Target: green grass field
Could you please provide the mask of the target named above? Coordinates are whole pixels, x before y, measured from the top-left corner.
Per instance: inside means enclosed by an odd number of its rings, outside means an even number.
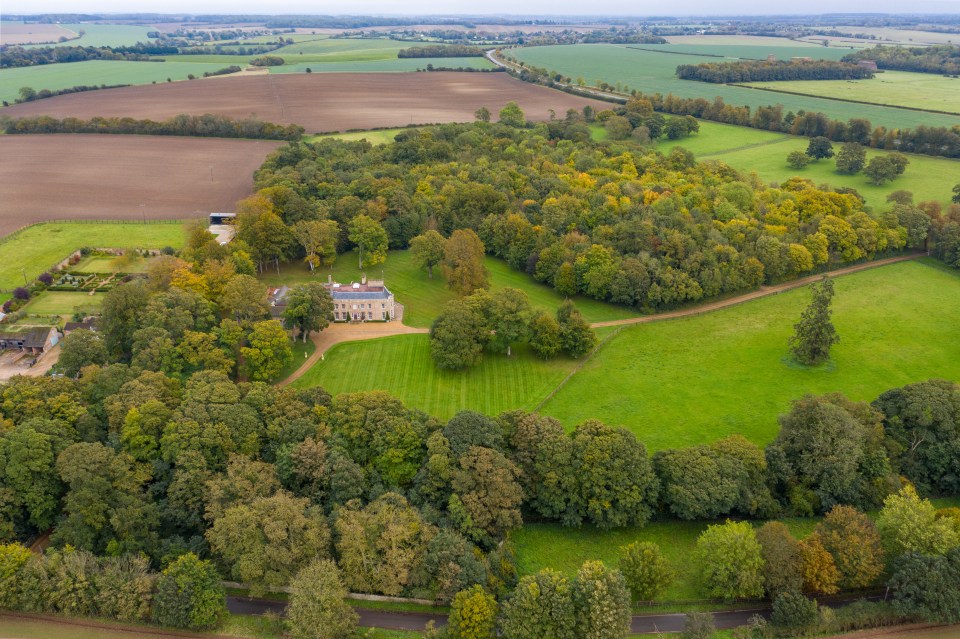
[[[836,278],[833,319],[842,340],[832,350],[832,362],[819,368],[800,367],[789,362],[787,344],[793,325],[809,301],[809,286],[694,317],[628,327],[612,338],[540,411],[558,418],[569,428],[591,417],[632,430],[652,450],[701,444],[738,432],[759,445],[771,441],[778,431],[777,416],[789,410],[790,402],[807,393],[842,392],[857,401],[871,401],[886,389],[935,377],[960,380],[960,324],[950,319],[960,316],[960,273],[942,269],[934,263],[913,262],[891,265]]]
[[[781,91],[801,93],[830,98],[844,99],[883,104],[894,106],[960,113],[960,78],[952,78],[930,73],[916,73],[893,71],[885,71],[868,80],[845,80],[795,81],[754,83],[747,85]]]
[[[178,248],[184,245],[184,233],[181,225],[166,223],[143,224],[137,223],[65,223],[36,224],[0,241],[0,290],[23,285],[24,273],[30,281],[79,248],[87,246],[102,248],[161,248],[167,246]]]
[[[44,89],[57,90],[82,85],[110,85],[127,84],[134,85],[166,82],[167,78],[174,80],[186,80],[190,73],[200,78],[206,71],[214,71],[228,64],[206,63],[195,61],[158,62],[140,61],[112,61],[94,60],[89,61],[16,68],[0,70],[0,100],[12,102],[19,97],[19,88],[28,86],[38,90]]]
[[[350,73],[413,72],[426,68],[429,63],[436,68],[463,68],[486,69],[493,68],[494,65],[485,58],[417,58],[345,61],[300,62],[295,58],[291,58],[292,64],[288,64],[270,68],[271,73],[296,73],[305,72],[308,67],[315,73]]]
[[[27,45],[27,48],[42,46],[124,46],[133,45],[139,42],[148,42],[152,40],[146,34],[154,29],[145,26],[108,24],[83,23],[81,24],[63,24],[59,26],[77,33],[84,32],[81,38],[50,45]]]
[[[665,520],[653,522],[642,528],[631,527],[605,531],[589,526],[578,528],[568,528],[553,524],[527,524],[510,535],[516,546],[518,571],[520,575],[532,574],[547,566],[573,576],[585,560],[601,560],[613,568],[617,565],[621,547],[638,540],[657,543],[676,572],[676,579],[661,597],[660,601],[675,601],[703,599],[696,580],[696,564],[690,560],[695,548],[697,537],[713,522]],[[796,538],[802,538],[812,533],[820,518],[790,518],[781,520]],[[938,508],[958,506],[960,498],[932,500]],[[754,522],[758,528],[764,522]]]
[[[434,268],[434,279],[429,279],[426,272],[416,268],[408,251],[391,251],[385,263],[366,270],[368,278],[382,277],[398,302],[404,305],[404,324],[417,327],[428,327],[447,302],[457,297],[447,286],[438,268]],[[551,288],[535,281],[532,277],[512,269],[503,261],[487,257],[485,263],[491,275],[492,290],[509,287],[522,289],[527,292],[534,307],[553,313],[564,299]],[[360,280],[361,272],[357,267],[357,256],[354,251],[340,256],[331,271],[319,268],[316,275],[311,275],[304,264],[289,264],[281,266],[281,275],[269,270],[260,277],[264,282],[274,286],[312,280],[326,281],[328,273],[332,272],[334,279],[343,283]],[[577,296],[574,301],[585,317],[592,322],[620,319],[635,316],[629,309]]]
[[[332,134],[324,134],[307,136],[303,139],[308,142],[314,142],[326,138],[331,138],[346,141],[355,141],[364,139],[375,145],[392,143],[396,135],[405,130],[404,128],[395,128],[391,129],[351,132]]]
[[[334,347],[294,385],[300,387],[320,386],[332,393],[384,390],[401,399],[405,404],[446,420],[460,410],[470,409],[493,415],[512,409],[533,410],[538,400],[558,385],[575,365],[575,361],[564,358],[548,361],[537,358],[525,347],[515,348],[512,357],[486,353],[481,364],[463,372],[441,371],[431,361],[428,335],[403,335],[366,341],[344,343]]]
[[[120,271],[126,273],[138,273],[145,272],[150,262],[150,259],[140,258],[133,258],[129,262],[118,264],[116,257],[102,256],[91,256],[83,259],[69,270],[84,273],[111,273]]]
[[[780,103],[790,110],[821,111],[836,119],[868,118],[873,124],[899,128],[908,128],[920,125],[949,127],[960,122],[960,117],[947,115],[925,113],[890,107],[862,105],[821,98],[777,94],[740,87],[681,80],[674,75],[677,65],[723,61],[719,58],[696,55],[682,55],[678,52],[699,53],[710,52],[720,55],[747,55],[765,58],[767,53],[777,53],[770,47],[687,45],[643,45],[644,49],[656,48],[676,53],[633,49],[631,45],[588,44],[535,47],[509,50],[518,60],[561,73],[575,79],[581,77],[590,85],[602,80],[613,84],[619,83],[648,94],[669,93],[686,98],[701,97],[709,99],[719,96],[734,106],[748,105],[752,107]],[[804,47],[788,48],[784,50],[793,55],[810,55],[814,49]],[[844,51],[822,47],[821,55],[843,55]]]
[[[730,125],[701,121],[699,133],[680,140],[661,140],[656,147],[665,154],[675,146],[682,146],[693,152],[698,160],[719,160],[745,173],[756,172],[762,180],[780,183],[794,176],[808,178],[818,185],[826,183],[831,185],[855,188],[875,210],[884,210],[889,207],[885,197],[895,190],[907,190],[913,193],[915,202],[935,200],[947,206],[950,202],[952,185],[960,179],[960,161],[914,154],[909,155],[910,162],[903,176],[881,186],[872,185],[863,174],[843,175],[836,172],[834,159],[820,160],[800,170],[790,169],[785,160],[790,151],[807,149],[808,139]],[[884,152],[868,150],[867,159]]]
[[[56,291],[45,291],[31,300],[23,310],[29,314],[40,315],[54,315],[67,316],[72,315],[78,307],[89,312],[96,312],[101,307],[104,297],[103,293],[91,295],[84,292]]]
[[[746,36],[739,40],[727,41],[725,37],[717,36],[714,42],[698,43],[694,41],[681,42],[662,45],[625,45],[631,47],[659,50],[676,53],[697,54],[707,56],[720,56],[731,59],[743,59],[766,60],[768,55],[773,54],[780,60],[788,60],[794,57],[811,57],[815,59],[838,60],[847,54],[849,50],[824,47],[807,43],[797,43],[784,39],[773,39],[780,41],[766,42]]]

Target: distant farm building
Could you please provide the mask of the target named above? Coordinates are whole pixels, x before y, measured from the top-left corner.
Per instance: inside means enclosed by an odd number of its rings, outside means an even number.
[[[332,281],[332,276],[324,285],[330,293],[334,304],[333,320],[338,322],[355,321],[390,321],[396,317],[396,306],[394,296],[381,280],[367,280],[365,275],[360,282],[352,282],[348,285]],[[286,306],[286,297],[290,289],[284,286],[269,290],[269,300],[271,307],[271,315],[276,318],[281,318]]]
[[[878,67],[876,62],[871,60],[861,60],[856,63],[860,67],[870,71],[878,71]]]
[[[228,212],[215,212],[209,214],[209,232],[215,235],[219,244],[223,245],[229,243],[233,238],[235,234],[235,224],[236,213]]]
[[[812,62],[814,58],[810,57],[807,57],[797,56],[791,58],[792,63],[793,62]]]

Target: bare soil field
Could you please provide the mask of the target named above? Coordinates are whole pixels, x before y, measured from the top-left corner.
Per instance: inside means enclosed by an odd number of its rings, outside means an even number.
[[[268,153],[284,143],[271,141],[111,135],[87,135],[42,135],[4,136],[0,144],[0,237],[28,224],[53,219],[179,219],[204,215],[212,211],[232,211],[236,202],[252,191],[252,175]]]
[[[600,111],[610,105],[516,80],[504,73],[423,72],[417,73],[309,74],[272,74],[264,76],[233,77],[227,76],[216,81],[202,80],[130,87],[72,94],[12,106],[0,110],[0,115],[15,117],[42,115],[88,119],[98,116],[161,120],[181,113],[194,114],[214,113],[236,118],[253,116],[266,121],[283,124],[295,123],[304,126],[308,133],[315,133],[473,120],[475,109],[485,105],[494,115],[509,101],[515,100],[531,120],[547,120],[551,108],[560,118],[570,108],[581,109],[588,104]]]
[[[76,38],[78,34],[55,24],[21,23],[4,21],[0,26],[0,44],[12,45],[46,43],[57,42],[62,37],[69,38]]]

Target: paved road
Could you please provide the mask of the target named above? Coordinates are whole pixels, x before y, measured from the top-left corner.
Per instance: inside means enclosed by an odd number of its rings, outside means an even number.
[[[397,630],[423,630],[427,623],[432,620],[438,626],[446,625],[446,615],[442,614],[396,612],[397,611],[385,611],[357,608],[356,611],[360,617],[359,625],[363,627],[373,627]],[[228,610],[234,614],[259,615],[268,612],[282,614],[286,606],[285,602],[230,596],[227,599]]]
[[[358,608],[356,610],[360,617],[359,625],[363,627],[374,627],[398,630],[422,630],[430,620],[438,627],[446,624],[446,614],[413,613],[373,610]],[[683,628],[686,616],[682,613],[668,614],[642,615],[633,617],[631,627],[632,633],[680,632]],[[259,615],[268,612],[283,614],[286,603],[276,601],[230,596],[228,600],[228,610],[234,614]],[[728,629],[746,624],[750,617],[756,614],[767,615],[767,610],[753,610],[722,612],[713,613],[717,629]]]

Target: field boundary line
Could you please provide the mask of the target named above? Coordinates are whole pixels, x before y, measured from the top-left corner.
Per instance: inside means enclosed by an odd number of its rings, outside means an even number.
[[[792,140],[792,136],[784,135],[783,136],[770,140],[734,147],[700,155],[699,158],[709,158],[714,156],[727,154],[760,147],[778,144]]]
[[[547,396],[536,405],[532,412],[537,412],[551,400],[599,351],[603,346],[615,336],[620,334],[624,327],[635,325],[696,316],[734,306],[811,284],[825,276],[837,277],[865,270],[917,259],[924,256],[924,252],[911,254],[867,262],[806,277],[773,286],[765,287],[737,296],[700,305],[690,308],[627,319],[592,323],[591,328],[617,327],[614,331],[602,339]]]
[[[751,86],[746,84],[734,83],[723,83],[727,86],[749,89],[774,93],[829,100],[857,104],[921,112],[960,117],[960,112],[954,112],[899,105],[897,105],[845,98],[812,94],[768,87]]]

